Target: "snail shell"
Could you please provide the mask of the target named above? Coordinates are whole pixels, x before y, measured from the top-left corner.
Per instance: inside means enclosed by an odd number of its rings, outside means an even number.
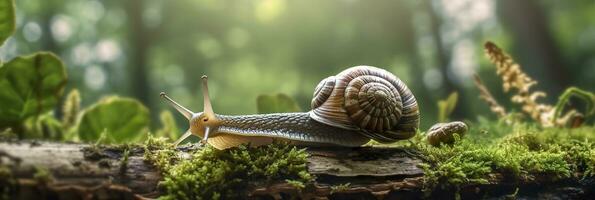
[[[444,123],[438,123],[432,126],[427,132],[427,139],[428,143],[434,146],[438,146],[442,143],[447,144],[453,144],[455,141],[454,134],[458,134],[462,138],[469,128],[464,122],[456,121],[452,122]]]
[[[310,117],[319,122],[332,126],[350,130],[355,130],[368,137],[382,143],[387,143],[410,138],[414,135],[419,126],[419,112],[417,102],[410,90],[401,80],[391,73],[385,70],[369,66],[357,66],[345,70],[337,75],[328,77],[321,81],[316,87],[311,105]]]

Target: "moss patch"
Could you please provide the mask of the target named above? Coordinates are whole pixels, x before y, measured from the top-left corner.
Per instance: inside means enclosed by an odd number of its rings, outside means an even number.
[[[11,169],[7,166],[2,164],[0,164],[0,199],[2,200],[6,200],[11,199],[11,194],[15,193],[16,187],[16,181],[13,176]]]
[[[33,179],[37,181],[40,184],[46,184],[52,182],[53,182],[54,179],[51,172],[46,168],[44,167],[39,166],[35,168],[36,170],[36,171],[33,176]]]
[[[314,178],[306,171],[307,153],[303,150],[283,143],[279,143],[258,147],[252,147],[242,146],[226,150],[217,150],[209,146],[191,153],[190,158],[180,159],[177,151],[164,139],[149,137],[146,143],[145,159],[153,163],[163,172],[164,180],[159,184],[164,191],[163,199],[174,199],[231,198],[244,196],[249,188],[258,185],[264,185],[276,182],[285,181],[301,189]]]
[[[130,152],[127,148],[126,151],[125,149],[121,158],[120,157],[120,162],[119,166],[120,166],[119,170],[120,174],[125,174],[128,167],[128,164]]]
[[[415,138],[407,146],[417,150],[426,163],[421,165],[425,173],[424,182],[424,190],[429,193],[435,189],[453,189],[458,190],[462,185],[487,183],[490,178],[491,174],[498,173],[503,174],[505,179],[515,181],[524,181],[531,180],[538,176],[551,178],[551,181],[568,178],[581,179],[595,176],[595,144],[593,140],[595,136],[595,128],[587,126],[575,129],[553,128],[540,128],[536,125],[526,124],[519,124],[499,129],[493,127],[502,126],[495,123],[480,124],[470,131],[469,138],[457,139],[456,145],[435,147],[429,145],[424,141],[423,134]]]

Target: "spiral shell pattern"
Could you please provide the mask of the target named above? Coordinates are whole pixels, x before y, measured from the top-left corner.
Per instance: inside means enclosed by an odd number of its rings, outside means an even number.
[[[335,78],[333,75],[322,80],[316,87],[314,93],[314,97],[311,102],[311,108],[316,108],[323,104],[328,98],[330,95],[335,85]]]
[[[348,69],[331,78],[324,79],[317,87],[312,103],[312,110],[309,116],[319,122],[338,127],[353,130],[357,130],[362,134],[379,142],[387,143],[412,137],[419,126],[419,113],[417,103],[413,95],[406,85],[392,73],[379,68],[368,66],[356,66]]]

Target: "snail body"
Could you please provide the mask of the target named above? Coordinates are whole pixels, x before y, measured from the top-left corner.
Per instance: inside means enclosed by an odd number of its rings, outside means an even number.
[[[261,145],[270,143],[274,140],[284,140],[294,144],[322,146],[326,145],[347,146],[353,147],[363,145],[372,139],[382,143],[387,143],[410,138],[414,136],[419,126],[419,112],[416,99],[408,88],[401,80],[391,73],[379,68],[368,66],[358,66],[347,69],[335,76],[331,76],[321,81],[316,88],[309,112],[248,115],[220,115],[213,112],[208,94],[207,80],[206,76],[202,76],[203,86],[204,112],[194,113],[180,105],[163,93],[160,94],[165,99],[190,121],[190,129],[175,143],[178,144],[191,135],[196,135],[202,138],[202,142],[207,143],[218,149],[224,149],[248,143],[255,145]]]

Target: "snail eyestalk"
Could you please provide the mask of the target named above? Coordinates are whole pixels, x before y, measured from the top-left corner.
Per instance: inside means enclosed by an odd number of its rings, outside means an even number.
[[[201,141],[203,144],[208,142],[210,132],[215,128],[216,128],[218,121],[212,108],[212,107],[208,91],[208,79],[206,75],[201,76],[202,82],[202,90],[204,102],[203,115],[206,117],[203,119],[204,125],[204,134]]]
[[[208,91],[208,86],[207,79],[208,79],[206,75],[204,75],[201,77],[202,81],[202,90],[204,102],[204,106],[203,111],[208,117],[214,117],[215,115],[215,114],[212,108]]]
[[[163,98],[173,107],[180,113],[189,120],[192,118],[193,114],[193,112],[186,108],[181,105],[169,97],[165,92],[161,92],[160,95]]]

